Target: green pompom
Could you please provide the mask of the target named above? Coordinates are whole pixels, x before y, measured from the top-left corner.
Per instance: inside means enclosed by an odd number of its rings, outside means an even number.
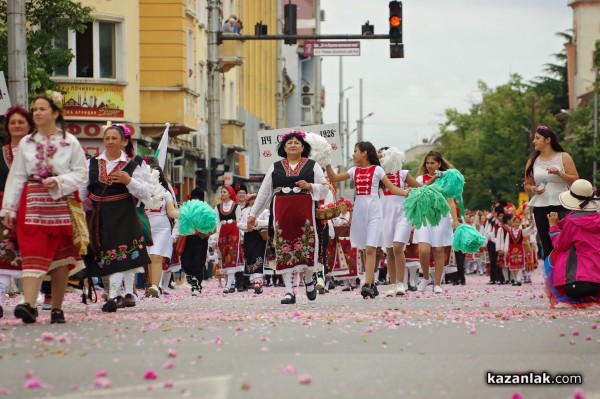
[[[190,200],[183,203],[179,209],[180,216],[179,219],[179,231],[181,235],[189,235],[194,234],[196,230],[203,234],[207,234],[213,232],[216,226],[217,220],[215,211],[205,202],[198,200]]]
[[[440,189],[445,198],[456,198],[462,194],[464,187],[465,181],[464,177],[461,172],[456,169],[448,169],[438,178],[434,181],[433,185],[437,185]]]
[[[450,208],[448,203],[442,194],[439,187],[432,186],[424,186],[411,190],[409,195],[404,204],[404,208],[407,219],[416,229],[428,224],[432,226],[436,226],[440,223],[441,219],[450,213]]]
[[[455,229],[452,247],[456,251],[460,251],[466,253],[474,253],[478,251],[486,242],[486,238],[477,231],[473,226],[465,224],[461,224]]]

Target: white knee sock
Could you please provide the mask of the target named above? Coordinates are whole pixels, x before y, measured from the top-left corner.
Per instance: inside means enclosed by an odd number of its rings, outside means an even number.
[[[261,285],[263,284],[263,275],[259,273],[255,273],[250,275],[250,280],[251,284],[253,284],[257,283]]]
[[[307,293],[308,292],[312,292],[315,288],[314,284],[312,284],[313,282],[312,273],[310,273],[308,269],[305,269],[304,276],[304,281]]]
[[[509,269],[507,268],[503,268],[502,270],[505,281],[508,281],[509,279]]]
[[[413,265],[415,266],[407,266],[406,269],[408,269],[410,273],[410,284],[413,286],[417,286],[418,272],[419,266],[417,265]]]
[[[135,272],[131,271],[127,271],[122,273],[124,274],[123,279],[124,285],[125,295],[134,293],[134,288]]]
[[[172,273],[171,271],[163,271],[162,279],[161,282],[161,286],[163,289],[163,290],[167,289],[170,282],[171,277]]]
[[[233,273],[229,273],[231,274],[227,274],[227,278],[226,287],[227,288],[229,289],[232,288],[235,282],[235,274]]]
[[[119,272],[112,274],[109,276],[110,286],[110,292],[111,298],[114,298],[120,295],[121,295],[121,288],[124,276],[124,272]]]
[[[286,289],[286,293],[290,293],[294,294],[293,284],[292,279],[292,273],[290,272],[285,272],[283,273],[282,274],[282,278]]]
[[[10,275],[9,275],[4,274],[0,275],[0,307],[4,302],[5,294],[9,291],[11,279]]]

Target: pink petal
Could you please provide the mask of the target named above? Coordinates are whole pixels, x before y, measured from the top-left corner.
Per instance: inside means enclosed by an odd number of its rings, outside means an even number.
[[[292,375],[296,374],[296,369],[293,365],[289,364],[286,366],[285,366],[283,370],[282,370],[284,374],[288,375]]]
[[[573,336],[579,336],[579,334],[580,334],[578,330],[573,330],[572,333]]]
[[[38,389],[43,388],[43,384],[39,379],[35,378],[30,378],[25,382],[24,387],[28,389]]]
[[[490,306],[489,301],[484,301],[483,303],[483,307],[488,307]]]
[[[95,379],[94,384],[95,388],[102,389],[110,388],[112,387],[112,383],[108,378],[104,377],[99,377]]]
[[[523,399],[523,397],[521,393],[519,392],[515,392],[511,397],[511,399]]]
[[[164,369],[173,369],[175,366],[174,362],[166,362],[163,366]]]
[[[298,382],[302,385],[307,385],[311,384],[312,380],[312,376],[308,374],[302,374],[298,376]]]
[[[107,371],[103,369],[100,369],[96,371],[96,377],[107,377]]]
[[[50,342],[54,340],[54,334],[49,332],[44,332],[46,333],[42,333],[41,337],[44,342]]]
[[[148,380],[153,380],[157,379],[157,375],[155,371],[151,369],[145,371],[143,377],[143,379]]]
[[[33,370],[30,370],[26,372],[25,371],[24,378],[28,379],[34,377],[35,373]]]
[[[573,399],[586,399],[584,391],[581,389],[576,389],[574,393]]]
[[[174,386],[174,384],[172,380],[168,380],[164,383],[163,387],[167,389],[173,388]]]
[[[222,344],[222,340],[220,336],[218,337],[216,337],[214,341],[214,342],[216,345],[220,345]]]
[[[170,348],[169,350],[168,348],[167,355],[168,357],[175,358],[177,355],[177,353],[175,349]]]
[[[575,345],[575,341],[574,340],[570,340],[569,343],[571,345]]]
[[[6,388],[0,387],[0,395],[9,395],[10,393],[10,391]]]
[[[597,329],[598,327],[598,325],[594,323],[594,324],[591,325],[592,330],[593,329]]]
[[[244,391],[249,391],[251,387],[249,383],[245,382],[241,384],[241,390]]]
[[[590,341],[594,338],[590,335],[587,335],[586,338],[587,341]]]

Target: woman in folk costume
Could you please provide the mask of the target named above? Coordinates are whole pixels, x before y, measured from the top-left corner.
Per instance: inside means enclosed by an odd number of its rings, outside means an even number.
[[[51,323],[65,323],[62,305],[69,275],[84,267],[79,252],[74,246],[72,223],[67,198],[85,184],[87,177],[87,169],[84,152],[76,138],[57,125],[64,121],[61,112],[63,97],[59,92],[37,95],[32,110],[33,118],[38,130],[21,140],[6,183],[0,216],[4,218],[5,226],[10,229],[17,225],[17,238],[22,259],[23,283],[25,303],[17,305],[14,314],[25,323],[34,323],[38,315],[35,304],[42,278],[51,278],[52,301]]]
[[[4,124],[4,129],[8,133],[7,142],[2,148],[2,153],[0,157],[0,202],[2,200],[10,168],[16,155],[19,143],[23,137],[33,132],[35,126],[32,117],[26,109],[18,105],[8,108],[4,115],[5,119]],[[18,250],[15,229],[7,229],[4,225],[1,219],[0,222],[0,318],[4,316],[2,307],[6,293],[8,293],[12,277],[20,277],[22,273],[21,268],[20,258]]]
[[[263,210],[256,220],[257,224],[254,230],[248,232],[248,219],[251,210],[256,198],[256,194],[248,194],[247,199],[248,205],[241,212],[241,216],[237,226],[243,233],[244,246],[245,268],[244,274],[249,276],[250,282],[253,287],[255,294],[261,294],[263,291],[263,269],[265,261],[265,254],[268,235],[267,231],[269,220],[269,213],[268,209]]]
[[[525,268],[526,258],[525,248],[523,244],[525,236],[531,235],[533,229],[530,227],[522,228],[522,222],[520,217],[509,214],[504,217],[506,221],[501,229],[499,229],[499,234],[496,241],[500,244],[498,250],[499,256],[503,256],[506,271],[505,276],[506,280],[511,282],[513,286],[520,286],[522,283],[522,273]],[[510,278],[508,275],[510,272]]]
[[[243,273],[243,266],[239,266],[241,244],[240,239],[240,231],[237,225],[241,215],[241,210],[236,200],[236,195],[234,189],[229,185],[224,185],[221,189],[221,203],[216,206],[215,211],[217,215],[218,248],[219,248],[222,272],[227,276],[227,281],[223,293],[231,293],[235,292],[234,284],[237,271]],[[238,285],[238,290],[242,289]]]
[[[134,286],[135,272],[143,270],[143,266],[150,263],[140,221],[136,209],[138,199],[150,203],[153,187],[144,180],[142,168],[121,149],[131,133],[128,127],[122,124],[112,124],[105,129],[103,139],[105,150],[102,154],[89,160],[89,182],[87,188],[79,191],[85,205],[91,209],[88,213],[88,224],[90,228],[90,249],[85,257],[88,275],[98,277],[109,276],[109,298],[102,308],[103,312],[115,312],[118,308],[135,306]],[[120,293],[123,285],[124,292]]]
[[[270,224],[273,240],[277,272],[281,274],[286,288],[286,292],[281,304],[296,304],[296,296],[293,289],[292,272],[297,271],[304,272],[304,281],[307,297],[311,301],[316,299],[317,293],[313,279],[313,272],[318,263],[318,250],[319,246],[316,228],[315,202],[325,198],[329,191],[325,177],[321,168],[315,161],[307,158],[311,152],[311,146],[306,140],[306,133],[294,129],[282,135],[276,152],[283,159],[274,163],[267,171],[256,200],[248,218],[248,230],[253,231],[257,218],[271,200]]]
[[[342,197],[337,202],[340,209],[340,215],[333,219],[335,238],[333,245],[328,246],[331,248],[328,258],[331,266],[331,274],[336,280],[345,281],[345,288],[341,291],[349,291],[355,288],[350,282],[358,277],[357,260],[358,254],[356,248],[353,248],[350,241],[350,232],[352,220],[352,202],[346,198]]]
[[[569,190],[559,194],[560,205],[571,211],[566,217],[559,221],[559,216],[557,212],[550,213],[548,219],[554,251],[546,259],[544,264],[546,292],[552,309],[558,306],[566,306],[581,308],[600,305],[600,252],[598,245],[600,237],[600,197],[595,197],[595,191],[591,183],[580,178],[572,184]]]
[[[405,250],[410,238],[412,226],[404,216],[404,196],[394,195],[389,189],[384,188],[380,197],[382,212],[385,216],[382,220],[381,247],[386,250],[390,287],[385,296],[392,297],[398,295],[404,295],[406,291],[405,283],[406,265]],[[387,177],[393,185],[402,189],[409,187],[419,187],[423,184],[418,183],[410,174],[409,170],[402,170],[402,165],[404,154],[395,148],[383,147],[378,153]]]
[[[382,218],[381,204],[379,200],[378,191],[381,181],[393,195],[408,196],[409,191],[395,186],[387,177],[385,172],[381,166],[374,146],[369,142],[360,142],[355,145],[353,158],[356,166],[351,168],[346,172],[336,174],[330,165],[327,165],[327,173],[331,183],[353,178],[355,187],[355,199],[353,217],[353,221],[350,232],[351,245],[360,250],[366,250],[365,275],[365,282],[360,291],[363,298],[369,297],[374,298],[378,293],[375,286],[374,275],[376,259],[376,250],[378,246],[381,234]]]
[[[445,263],[445,247],[452,246],[453,236],[453,230],[458,224],[458,220],[455,203],[453,199],[447,199],[450,209],[451,215],[444,217],[437,226],[432,226],[427,224],[415,230],[413,240],[419,244],[419,255],[422,271],[423,269],[423,278],[419,283],[417,289],[422,292],[431,282],[429,271],[431,253],[433,253],[435,268],[434,286],[433,293],[442,293],[441,282],[443,276]],[[415,179],[422,184],[431,184],[438,176],[438,171],[445,171],[453,167],[449,162],[445,160],[439,152],[434,151],[430,151],[426,156],[424,161],[420,168],[420,175]]]

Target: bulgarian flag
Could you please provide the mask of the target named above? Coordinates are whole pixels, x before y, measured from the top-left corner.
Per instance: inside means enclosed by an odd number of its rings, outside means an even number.
[[[164,170],[166,162],[166,158],[168,150],[169,134],[169,129],[170,125],[167,121],[163,135],[154,156],[158,159],[159,166]]]

